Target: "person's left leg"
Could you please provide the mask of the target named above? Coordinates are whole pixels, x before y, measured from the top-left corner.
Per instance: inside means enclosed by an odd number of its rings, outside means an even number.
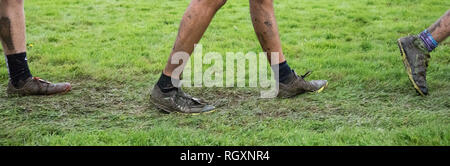
[[[53,84],[34,76],[33,78],[28,67],[26,56],[25,22],[24,8],[24,4],[23,0],[0,0],[0,38],[6,58],[10,79],[7,91],[8,95],[47,95],[71,91],[71,85],[68,83]]]
[[[278,97],[285,98],[292,97],[307,92],[313,92],[315,91],[320,92],[327,86],[328,82],[324,80],[305,81],[304,78],[308,75],[299,76],[290,68],[286,61],[283,53],[276,20],[274,12],[273,0],[249,0],[250,4],[250,11],[254,28],[259,41],[263,49],[263,51],[267,53],[267,57],[271,65],[273,70],[278,70],[279,75],[275,76],[275,78],[279,84],[279,90]]]
[[[424,96],[428,94],[428,90],[426,78],[426,73],[431,52],[436,48],[437,48],[439,43],[445,40],[450,34],[450,9],[445,14],[432,25],[417,35],[408,36],[398,39],[398,44],[403,60],[404,65],[410,80],[413,86],[420,95]]]

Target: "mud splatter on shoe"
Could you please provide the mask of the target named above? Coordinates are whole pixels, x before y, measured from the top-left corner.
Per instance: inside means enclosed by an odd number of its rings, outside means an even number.
[[[7,94],[12,96],[16,95],[20,96],[37,95],[46,95],[61,94],[69,92],[72,88],[70,83],[58,83],[54,84],[50,82],[43,80],[38,77],[30,77],[24,81],[23,86],[19,88],[14,87],[10,81],[7,90]]]
[[[413,86],[420,95],[424,96],[428,95],[428,90],[426,80],[426,71],[428,66],[428,62],[430,58],[429,53],[424,45],[421,41],[418,36],[409,36],[398,39],[398,45],[403,61],[404,65],[410,80]]]
[[[207,104],[206,102],[200,99],[191,96],[185,93],[180,89],[175,90],[165,93],[162,92],[159,86],[155,85],[151,93],[150,101],[160,109],[168,113],[178,112],[179,113],[194,114],[198,114],[212,112],[214,111],[215,107]]]
[[[280,83],[279,85],[279,89],[278,96],[276,97],[283,98],[288,98],[296,96],[304,93],[311,92],[317,92],[319,93],[323,91],[328,85],[328,81],[326,80],[321,80],[305,81],[304,78],[305,78],[312,72],[309,72],[302,76],[298,76],[294,71],[290,76],[291,78],[288,80],[292,80],[288,83],[284,84],[285,83]]]

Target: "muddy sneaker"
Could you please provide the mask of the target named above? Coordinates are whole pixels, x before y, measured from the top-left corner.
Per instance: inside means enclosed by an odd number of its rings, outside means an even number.
[[[426,80],[426,72],[428,65],[428,61],[430,57],[429,53],[426,49],[424,45],[421,41],[419,37],[415,36],[410,36],[398,39],[398,46],[400,50],[404,65],[410,80],[416,90],[420,95],[424,96],[428,94],[428,90]]]
[[[50,95],[55,94],[66,93],[70,91],[71,89],[71,84],[69,83],[60,83],[54,84],[47,81],[43,80],[38,77],[31,77],[26,80],[25,80],[22,88],[15,88],[10,81],[7,90],[7,94],[12,96],[17,95],[17,96],[38,95]]]
[[[159,87],[159,86],[155,85],[151,93],[150,101],[154,104],[159,108],[168,113],[176,112],[180,113],[193,114],[197,114],[211,112],[215,109],[215,107],[207,104],[207,103],[200,99],[195,98],[185,93],[180,89],[171,91],[167,93],[163,93]]]
[[[316,92],[320,93],[321,92],[328,86],[328,82],[325,80],[321,80],[305,81],[304,78],[306,78],[312,72],[309,72],[302,76],[298,76],[295,72],[292,72],[290,80],[292,80],[290,82],[286,84],[280,83],[279,86],[279,92],[277,97],[282,98],[288,98],[296,96],[304,93],[311,92]]]

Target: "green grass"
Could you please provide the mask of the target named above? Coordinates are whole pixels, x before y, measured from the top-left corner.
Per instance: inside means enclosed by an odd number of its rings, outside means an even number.
[[[307,70],[314,70],[311,79],[329,79],[330,87],[320,94],[309,94],[286,100],[276,99],[259,99],[258,88],[187,88],[187,92],[200,96],[220,107],[216,113],[204,115],[190,116],[175,114],[163,114],[148,102],[149,92],[163,68],[174,42],[181,17],[189,2],[185,0],[41,0],[26,1],[27,33],[28,43],[34,45],[28,49],[30,66],[33,74],[52,81],[71,81],[74,85],[73,91],[66,95],[39,97],[7,98],[5,93],[8,76],[5,61],[0,60],[0,136],[0,145],[446,145],[450,145],[450,64],[450,41],[443,42],[432,55],[428,72],[428,83],[431,95],[427,97],[418,96],[410,84],[405,72],[396,43],[397,38],[422,31],[448,10],[450,2],[445,0],[361,0],[357,1],[335,0],[275,0],[276,13],[285,54],[291,67],[301,74]],[[248,1],[230,0],[218,13],[201,42],[205,52],[257,52],[261,50],[251,24]]]

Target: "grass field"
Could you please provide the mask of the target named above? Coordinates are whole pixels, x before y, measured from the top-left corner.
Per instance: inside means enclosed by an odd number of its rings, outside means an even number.
[[[33,75],[55,82],[66,81],[73,83],[73,91],[66,95],[39,97],[7,98],[6,91],[8,76],[5,61],[0,59],[0,145],[446,145],[450,145],[450,39],[442,43],[432,55],[428,72],[428,82],[431,95],[427,97],[418,96],[409,82],[396,43],[397,38],[410,34],[416,34],[425,29],[449,9],[450,0],[357,0],[275,0],[276,12],[285,54],[291,67],[300,73],[310,70],[314,71],[310,79],[329,79],[330,85],[322,94],[309,94],[286,100],[276,99],[259,99],[258,88],[186,88],[187,92],[204,98],[219,107],[215,113],[195,116],[162,113],[149,103],[149,90],[157,80],[173,45],[181,17],[189,1],[181,0],[40,0],[36,1],[26,1],[27,35],[29,47],[27,55]],[[230,0],[216,16],[201,42],[204,52],[260,52],[260,47],[251,23],[248,1],[240,0]]]

